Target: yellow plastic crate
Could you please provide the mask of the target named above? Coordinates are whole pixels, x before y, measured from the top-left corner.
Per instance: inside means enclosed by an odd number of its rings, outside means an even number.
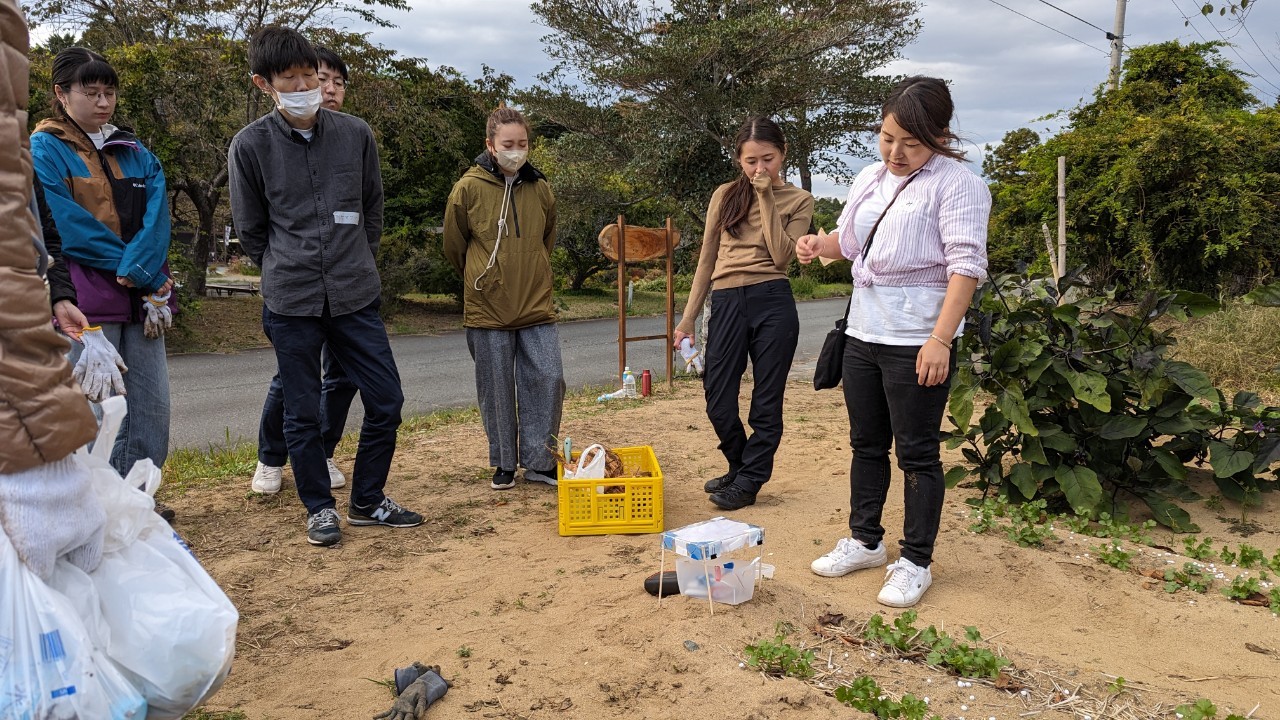
[[[562,463],[557,470],[558,477],[559,535],[564,536],[658,533],[663,531],[663,483],[661,470],[651,446],[612,448],[623,462],[625,476],[600,479],[565,479]],[[652,476],[638,477],[646,471]],[[573,458],[577,458],[580,453],[574,451]]]

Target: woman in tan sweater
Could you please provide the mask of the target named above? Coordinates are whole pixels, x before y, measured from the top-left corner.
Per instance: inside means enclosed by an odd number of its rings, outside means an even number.
[[[723,510],[735,510],[754,504],[758,491],[771,478],[774,455],[781,439],[783,394],[797,344],[798,318],[786,271],[795,253],[796,239],[809,231],[814,204],[811,194],[779,179],[786,155],[786,139],[776,123],[760,116],[744,123],[735,137],[736,155],[743,175],[715,190],[708,209],[701,253],[685,311],[675,331],[675,347],[693,334],[693,323],[710,289],[711,311],[707,337],[704,388],[708,414],[729,467],[726,474],[708,481],[704,487],[713,503]],[[754,386],[748,420],[753,432],[748,438],[740,417],[738,398],[748,358],[753,366]]]

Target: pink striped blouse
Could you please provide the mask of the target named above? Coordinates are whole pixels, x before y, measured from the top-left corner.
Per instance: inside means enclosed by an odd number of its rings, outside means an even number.
[[[983,280],[987,267],[987,228],[991,205],[990,193],[984,181],[956,159],[936,154],[918,171],[918,175],[901,193],[883,218],[865,261],[853,228],[853,219],[860,203],[873,195],[887,169],[883,162],[877,162],[861,171],[855,179],[837,226],[842,254],[851,261],[854,287],[884,286],[903,287],[945,287],[953,273]]]

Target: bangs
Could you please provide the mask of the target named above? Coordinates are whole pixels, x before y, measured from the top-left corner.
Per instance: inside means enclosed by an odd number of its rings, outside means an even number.
[[[93,59],[75,69],[70,84],[80,83],[81,87],[97,83],[101,83],[111,87],[119,88],[119,78],[113,67],[104,60]]]

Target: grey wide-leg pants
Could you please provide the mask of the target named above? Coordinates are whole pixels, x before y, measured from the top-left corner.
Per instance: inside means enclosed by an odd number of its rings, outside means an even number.
[[[548,323],[515,330],[467,328],[466,334],[469,351],[475,363],[477,395],[481,415],[489,442],[489,461],[495,468],[514,471],[519,466],[538,471],[552,470],[557,466],[552,454],[553,437],[559,433],[565,389],[562,360],[556,323]]]

